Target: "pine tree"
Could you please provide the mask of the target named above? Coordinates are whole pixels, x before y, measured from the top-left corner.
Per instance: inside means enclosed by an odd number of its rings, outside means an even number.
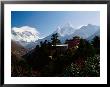
[[[100,38],[97,36],[95,36],[92,41],[93,46],[96,48],[100,48]]]
[[[96,50],[96,53],[99,54],[100,54],[100,38],[97,36],[95,36],[92,41],[91,43]]]
[[[58,38],[58,34],[56,33],[52,35],[51,38],[52,44],[55,45],[60,43],[60,40]]]

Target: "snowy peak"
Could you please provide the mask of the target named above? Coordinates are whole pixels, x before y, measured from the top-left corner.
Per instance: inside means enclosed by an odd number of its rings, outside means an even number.
[[[73,36],[79,36],[85,39],[89,37],[95,33],[100,29],[100,27],[95,25],[89,24],[85,26],[83,26],[79,29],[76,30],[73,34]]]
[[[53,33],[57,33],[61,36],[69,35],[75,32],[75,30],[70,23],[65,24],[63,27],[57,27],[57,30]]]
[[[39,39],[39,32],[34,28],[27,26],[22,26],[24,27],[16,28],[18,27],[13,27],[11,31],[12,33],[11,32],[12,36],[12,40],[17,41],[22,41],[29,42],[33,42]]]
[[[57,33],[59,37],[58,38],[60,39],[61,43],[64,43],[66,39],[71,39],[75,36],[78,36],[84,39],[88,39],[89,37],[91,38],[98,34],[100,37],[100,31],[99,33],[100,27],[95,25],[90,24],[81,26],[81,27],[76,29],[74,28],[73,27],[70,23],[69,23],[65,24],[66,25],[60,27],[58,26],[56,30],[57,31],[55,31],[51,34],[46,37],[41,39],[39,38],[40,34],[37,30],[37,29],[27,26],[21,27],[20,28],[14,27],[12,29],[12,40],[13,40],[25,47],[30,49],[35,47],[38,43],[38,46],[42,40],[44,42],[45,40],[50,41],[51,41],[51,36],[56,33]]]
[[[26,48],[29,48],[26,46],[32,43],[33,43],[39,39],[39,37],[40,33],[34,28],[28,26],[24,26],[22,27],[17,28],[19,27],[13,27],[11,30],[11,38],[12,40],[17,42],[19,44]]]
[[[97,30],[99,27],[100,26],[92,25],[93,24],[88,24],[88,25],[83,26],[79,29],[92,29],[95,30],[93,29]]]
[[[67,23],[62,27],[65,28],[73,27],[71,23],[67,22],[69,23]]]
[[[48,36],[42,39],[38,40],[38,42],[41,41],[45,41],[46,40],[51,41],[51,38],[52,34],[53,34],[57,33],[59,37],[58,38],[62,41],[60,42],[65,42],[66,39],[70,39],[74,37],[75,36],[79,36],[84,39],[88,38],[89,37],[95,33],[99,30],[100,30],[100,27],[95,25],[90,24],[81,26],[81,27],[77,29],[73,28],[73,26],[69,23],[65,24],[64,26],[60,27],[58,26],[56,30],[57,31],[55,31],[51,34]]]

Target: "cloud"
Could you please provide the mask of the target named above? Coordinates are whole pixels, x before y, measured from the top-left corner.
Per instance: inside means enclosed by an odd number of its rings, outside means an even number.
[[[35,28],[28,26],[23,26],[21,27],[17,28],[19,27],[14,27],[11,29],[17,32],[21,32],[28,31],[33,33],[34,34],[40,34],[38,30]]]
[[[21,41],[19,40],[24,41],[30,42],[38,40],[40,35],[39,31],[35,28],[28,26],[23,26],[21,27],[13,27],[12,30],[12,39],[16,41]]]

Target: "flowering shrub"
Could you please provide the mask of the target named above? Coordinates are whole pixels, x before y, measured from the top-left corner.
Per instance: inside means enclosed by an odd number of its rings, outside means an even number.
[[[71,63],[71,65],[70,65],[64,69],[64,71],[63,75],[66,76],[70,76],[81,77],[85,76],[83,77],[95,77],[100,76],[100,56],[98,55],[93,56],[95,57],[88,57],[86,61],[85,62],[85,67],[84,68],[80,68],[77,64]]]

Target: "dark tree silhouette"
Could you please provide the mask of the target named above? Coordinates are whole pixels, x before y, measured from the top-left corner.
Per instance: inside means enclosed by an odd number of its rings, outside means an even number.
[[[84,39],[80,39],[80,42],[79,47],[76,52],[74,57],[78,58],[79,57],[85,58],[88,57],[96,55],[95,54],[95,50],[93,46],[86,40]]]
[[[80,39],[80,37],[79,36],[75,36],[75,37],[72,38],[74,39]]]
[[[95,36],[92,41],[93,42],[91,42],[93,46],[96,50],[96,53],[99,54],[100,54],[100,38],[97,36]]]
[[[55,45],[60,43],[60,40],[58,38],[58,34],[56,33],[52,35],[51,38],[52,44]]]
[[[100,48],[100,38],[97,36],[95,36],[92,41],[93,46],[96,48]]]

